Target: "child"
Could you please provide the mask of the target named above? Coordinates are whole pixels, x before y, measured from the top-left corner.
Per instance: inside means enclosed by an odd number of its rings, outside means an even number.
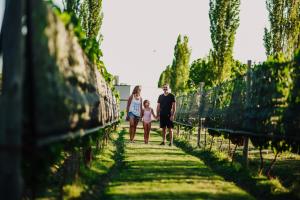
[[[148,144],[149,140],[151,126],[152,116],[153,114],[154,118],[156,118],[156,114],[155,116],[153,109],[150,106],[150,101],[148,100],[144,100],[143,105],[144,106],[143,113],[143,119],[144,135],[144,140],[145,144]]]

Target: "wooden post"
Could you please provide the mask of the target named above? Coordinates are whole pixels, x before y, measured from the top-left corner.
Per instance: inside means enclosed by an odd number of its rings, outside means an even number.
[[[228,153],[230,157],[231,155],[231,145],[230,147],[231,143],[231,141],[232,140],[228,139]]]
[[[198,117],[198,126],[197,141],[197,147],[200,148],[201,130],[202,132],[202,119],[200,113],[200,107],[202,94],[203,92],[204,82],[200,82],[199,87],[199,102]]]
[[[250,92],[251,84],[251,64],[252,64],[251,60],[248,60],[248,68],[247,77],[246,94],[246,103],[247,107],[249,104],[250,96],[251,90]],[[249,160],[248,162],[249,146],[249,137],[245,136],[244,139],[244,146],[243,151],[244,165],[247,169],[248,168]]]
[[[177,125],[177,136],[181,135],[180,134],[180,127],[181,126]]]
[[[200,116],[198,122],[198,126],[197,141],[197,147],[200,148],[201,146],[200,141],[201,137],[202,125],[202,121]]]
[[[207,139],[207,129],[204,129],[204,134],[205,132],[204,137],[204,148],[205,150],[206,146],[207,141],[206,143]]]
[[[22,141],[21,143],[22,129],[23,93],[24,63],[24,40],[21,29],[22,27],[22,19],[24,12],[24,1],[14,0],[6,0],[5,13],[3,23],[1,42],[3,54],[3,93],[1,97],[2,108],[0,118],[1,123],[0,124],[0,193],[1,199],[12,200],[21,199],[22,184],[21,169],[21,149]]]

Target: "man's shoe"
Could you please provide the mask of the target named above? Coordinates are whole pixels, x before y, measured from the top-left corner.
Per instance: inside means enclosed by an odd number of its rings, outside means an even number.
[[[160,143],[160,145],[165,145],[165,142],[161,142],[163,143]]]
[[[173,144],[171,143],[169,143],[169,146],[173,146]]]

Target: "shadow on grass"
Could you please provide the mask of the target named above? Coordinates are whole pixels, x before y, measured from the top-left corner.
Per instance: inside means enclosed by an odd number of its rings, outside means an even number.
[[[218,194],[206,192],[177,192],[168,193],[160,192],[144,192],[141,194],[125,194],[115,195],[114,198],[120,200],[132,200],[130,199],[138,200],[144,200],[148,199],[148,200],[152,199],[175,200],[183,199],[184,200],[197,200],[201,199],[208,200],[243,200],[245,199],[245,195],[237,193],[231,194],[222,194],[218,193]]]
[[[276,184],[264,177],[256,177],[252,176],[250,171],[244,168],[240,165],[236,164],[231,165],[229,161],[221,158],[213,152],[201,150],[194,149],[187,141],[176,139],[174,141],[176,145],[185,151],[185,152],[197,157],[204,161],[206,165],[207,165],[215,172],[223,177],[227,180],[232,181],[242,188],[249,192],[251,194],[258,199],[264,200],[268,199],[281,200],[287,200],[298,199],[290,193],[283,191],[278,188]]]

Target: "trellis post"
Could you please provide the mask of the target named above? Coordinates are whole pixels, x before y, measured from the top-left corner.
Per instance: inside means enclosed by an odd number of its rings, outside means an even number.
[[[200,146],[201,133],[203,128],[202,125],[202,119],[200,113],[200,109],[201,99],[203,91],[204,86],[205,84],[204,82],[200,82],[199,87],[199,92],[198,90],[199,96],[199,103],[198,118],[198,126],[197,141],[197,147],[200,148],[201,144]]]
[[[24,1],[14,0],[6,0],[6,1],[1,40],[1,48],[3,52],[3,93],[1,97],[0,130],[0,193],[1,199],[11,200],[14,199],[21,199],[22,186],[21,167],[21,151],[22,141],[21,143],[23,119],[22,113],[23,109],[23,101],[22,103],[23,93],[24,65],[24,37],[22,34],[22,19],[24,12]]]
[[[248,67],[246,85],[246,104],[248,107],[249,103],[250,97],[251,79],[251,69],[252,61],[250,60],[248,60]],[[248,161],[249,147],[249,138],[248,136],[244,136],[244,145],[243,152],[244,164],[246,168],[248,168],[249,160]]]

